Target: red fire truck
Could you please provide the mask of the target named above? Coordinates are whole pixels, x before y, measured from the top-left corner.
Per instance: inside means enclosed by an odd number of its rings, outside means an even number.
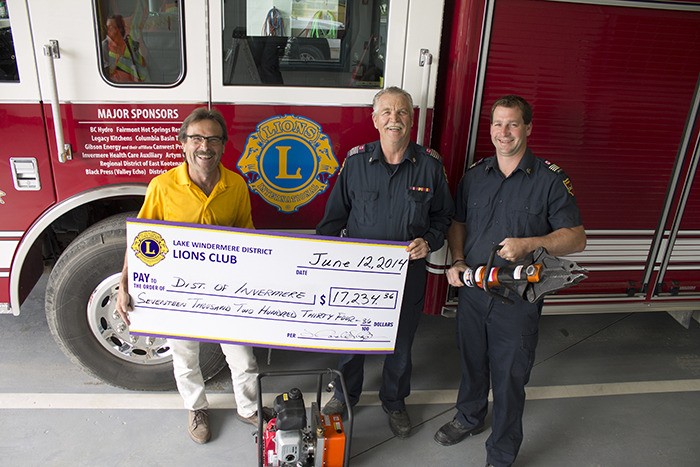
[[[114,313],[114,299],[125,248],[125,218],[140,207],[148,180],[182,161],[175,136],[184,117],[197,106],[219,108],[230,124],[224,164],[242,174],[249,185],[257,229],[312,231],[322,214],[331,185],[348,149],[378,138],[370,118],[372,96],[384,86],[401,86],[413,95],[416,106],[415,138],[441,152],[453,191],[467,166],[492,152],[488,131],[490,104],[500,95],[518,93],[534,104],[535,118],[530,145],[537,156],[557,162],[572,179],[589,239],[586,251],[570,257],[589,270],[587,281],[546,299],[545,314],[665,310],[687,323],[700,309],[700,191],[694,182],[700,153],[700,3],[687,1],[409,0],[64,0],[5,0],[0,7],[0,313],[19,314],[20,306],[44,271],[50,271],[46,293],[46,319],[61,349],[86,371],[116,386],[138,389],[158,389],[172,386],[170,358],[166,340],[133,336]],[[431,254],[425,313],[449,313],[456,301],[442,274],[449,261],[445,248]],[[210,377],[224,364],[214,345],[203,354],[203,369]]]

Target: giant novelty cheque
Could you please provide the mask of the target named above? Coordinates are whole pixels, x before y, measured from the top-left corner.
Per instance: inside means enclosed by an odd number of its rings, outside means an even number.
[[[130,332],[134,334],[243,344],[263,347],[356,353],[393,353],[409,256],[405,243],[322,237],[129,218],[127,224],[129,287],[133,308],[130,318]]]

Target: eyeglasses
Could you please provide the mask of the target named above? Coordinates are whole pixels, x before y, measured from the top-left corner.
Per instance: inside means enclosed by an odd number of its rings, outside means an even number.
[[[206,139],[208,145],[217,146],[223,143],[224,139],[220,136],[211,136],[207,137],[200,135],[184,135],[188,138],[195,144],[199,146],[203,144]]]

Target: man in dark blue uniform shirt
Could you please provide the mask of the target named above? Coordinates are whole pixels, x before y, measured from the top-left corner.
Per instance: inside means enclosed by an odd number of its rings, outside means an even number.
[[[353,148],[348,154],[327,203],[325,214],[316,230],[319,235],[338,236],[345,229],[347,237],[401,241],[406,241],[410,257],[394,352],[385,358],[379,395],[383,408],[389,415],[389,423],[393,433],[399,437],[407,437],[411,429],[411,422],[405,407],[405,398],[410,394],[411,360],[411,347],[422,310],[426,277],[425,258],[430,252],[441,248],[454,211],[453,204],[442,163],[437,154],[410,141],[410,133],[413,122],[413,105],[411,95],[396,86],[378,92],[373,101],[372,120],[380,135],[380,141]],[[364,354],[348,355],[340,357],[339,367],[345,378],[350,404],[355,405],[360,398],[363,382]],[[324,414],[341,413],[346,409],[341,385],[336,382],[334,396],[323,408]]]
[[[458,414],[435,434],[435,441],[448,447],[484,430],[490,383],[493,391],[492,431],[486,443],[487,465],[508,466],[514,462],[523,439],[522,420],[525,398],[524,388],[529,379],[534,360],[542,302],[530,303],[511,293],[512,304],[505,304],[478,288],[464,287],[460,275],[469,267],[485,265],[494,246],[502,245],[493,266],[502,266],[525,257],[542,245],[555,257],[582,251],[586,244],[586,237],[569,179],[558,166],[535,157],[526,144],[532,128],[532,109],[522,97],[510,95],[500,99],[492,105],[490,133],[497,155],[478,161],[466,172],[459,185],[456,200],[456,213],[448,233],[448,244],[454,263],[446,274],[450,285],[460,287],[457,317],[457,336],[462,375],[456,406]]]

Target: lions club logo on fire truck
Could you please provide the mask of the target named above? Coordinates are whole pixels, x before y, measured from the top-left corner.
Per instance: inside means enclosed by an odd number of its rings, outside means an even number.
[[[321,126],[309,119],[292,115],[282,115],[273,117],[258,124],[255,132],[250,134],[237,166],[246,177],[249,188],[283,213],[293,213],[327,189],[329,180],[337,171],[339,164],[333,152],[328,136],[322,132]]]
[[[159,233],[151,231],[141,231],[136,237],[131,247],[136,254],[136,257],[148,266],[153,266],[165,258],[166,253],[169,251],[164,239]]]

